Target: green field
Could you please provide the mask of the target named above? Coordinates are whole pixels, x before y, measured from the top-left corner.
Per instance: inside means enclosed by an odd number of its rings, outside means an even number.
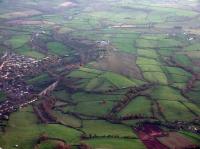
[[[53,95],[57,98],[64,101],[67,100],[69,100],[70,96],[65,90],[60,90],[58,91],[54,91]]]
[[[156,50],[150,49],[138,49],[138,51],[137,51],[139,56],[147,57],[156,59],[157,57],[158,59],[158,56],[156,52],[154,51]]]
[[[45,57],[45,55],[35,50],[31,49],[32,48],[26,45],[23,46],[23,47],[16,49],[16,52],[22,55],[26,55],[25,56],[37,59],[41,59]]]
[[[28,84],[37,84],[43,81],[48,80],[49,80],[49,78],[48,74],[44,73],[45,74],[42,74],[33,78],[32,78],[28,80]]]
[[[14,36],[10,39],[8,40],[8,44],[12,46],[11,47],[15,49],[18,48],[22,47],[23,45],[29,41],[30,37],[29,35],[17,35],[19,36]]]
[[[74,111],[79,112],[77,113],[82,113],[88,115],[102,116],[106,114],[110,111],[114,104],[114,102],[110,101],[106,101],[106,103],[102,103],[101,101],[87,101],[83,102],[79,102],[74,109]]]
[[[83,88],[89,91],[94,90],[108,90],[114,88],[124,88],[132,86],[135,86],[139,83],[137,82],[119,74],[118,74],[111,72],[103,72],[93,69],[79,69],[81,70],[76,70],[69,74],[67,77],[78,78],[83,79],[81,80],[85,83],[80,84],[80,87],[85,87]]]
[[[157,99],[169,100],[176,101],[184,101],[186,100],[185,97],[184,98],[178,90],[171,87],[165,86],[159,86],[155,88],[154,88],[151,93],[152,98]]]
[[[96,101],[103,101],[101,100],[110,101],[116,101],[121,100],[119,99],[123,96],[121,95],[110,95],[102,94],[86,93],[82,92],[78,92],[72,95],[72,97],[73,101],[77,102]]]
[[[94,139],[90,140],[84,142],[90,145],[95,148],[102,148],[117,149],[129,149],[130,147],[133,148],[141,149],[145,149],[145,146],[141,143],[142,142],[138,140],[140,139],[127,139],[129,140],[123,139]]]
[[[42,125],[41,128],[41,132],[48,135],[49,136],[53,138],[60,138],[66,141],[66,142],[75,143],[79,142],[80,139],[79,138],[81,134],[82,133],[74,129],[66,127],[67,126],[64,126],[56,124],[49,124],[47,125]]]
[[[48,44],[47,42],[47,47],[49,50],[49,52],[57,55],[64,56],[69,54],[70,53],[70,49],[63,44],[58,42],[49,42]]]
[[[12,114],[10,118],[6,132],[0,139],[0,145],[3,147],[8,148],[12,148],[15,144],[19,145],[19,147],[23,149],[32,148],[35,144],[36,140],[40,133],[40,126],[36,125],[37,119],[35,115],[31,113],[33,111],[30,109],[23,109],[23,111],[15,113]]]
[[[64,126],[56,124],[47,124],[49,125],[42,124],[38,125],[37,122],[37,117],[32,113],[32,109],[29,107],[30,108],[26,108],[19,112],[13,113],[10,118],[7,130],[6,129],[6,134],[0,138],[0,145],[6,148],[11,148],[16,145],[19,145],[20,148],[25,149],[29,148],[33,148],[34,145],[36,145],[36,142],[40,135],[45,134],[46,134],[50,137],[54,138],[58,138],[66,140],[66,141],[71,143],[75,143],[79,141],[79,137],[81,133],[71,128],[68,128]]]
[[[39,149],[44,149],[55,148],[56,147],[56,143],[58,142],[55,141],[45,141],[43,142],[38,145],[39,147]]]
[[[107,136],[109,135],[114,136],[118,136],[122,137],[125,136],[136,137],[136,135],[132,132],[131,128],[127,127],[122,125],[109,123],[105,121],[100,120],[94,121],[96,120],[91,120],[87,121],[83,121],[83,129],[86,133],[87,134],[95,135],[100,136]]]
[[[159,104],[161,105],[163,112],[163,113],[167,120],[172,121],[179,120],[186,121],[190,121],[194,118],[196,117],[183,105],[179,103],[181,102],[174,101],[160,100],[159,99]]]
[[[55,116],[57,120],[58,121],[65,125],[71,126],[72,127],[77,128],[81,127],[81,121],[77,118],[71,115],[65,114],[62,113],[58,111],[54,111],[53,114]]]
[[[150,82],[163,84],[167,84],[167,82],[168,84],[167,79],[164,73],[158,72],[144,72],[143,74],[145,79]]]
[[[152,116],[151,109],[151,102],[150,100],[146,98],[141,96],[142,97],[138,97],[132,100],[120,113],[121,116],[129,115],[130,114],[137,115],[148,116]]]
[[[116,86],[116,87],[120,88],[123,87],[136,86],[136,83],[135,83],[127,78],[120,75],[108,72],[102,75],[102,77],[106,79]]]

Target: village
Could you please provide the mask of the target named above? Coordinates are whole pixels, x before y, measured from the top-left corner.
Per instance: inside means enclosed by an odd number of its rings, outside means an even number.
[[[40,72],[44,71],[47,65],[56,64],[57,64],[61,61],[57,58],[53,57],[46,57],[41,60],[36,60],[32,58],[28,58],[22,55],[18,55],[14,53],[10,53],[6,52],[1,58],[0,63],[1,61],[0,72],[0,91],[2,91],[6,93],[6,100],[0,103],[0,118],[7,119],[8,119],[9,112],[10,113],[17,110],[19,108],[31,103],[35,101],[37,99],[30,99],[32,93],[31,90],[31,86],[26,84],[23,78],[29,75],[33,76]]]

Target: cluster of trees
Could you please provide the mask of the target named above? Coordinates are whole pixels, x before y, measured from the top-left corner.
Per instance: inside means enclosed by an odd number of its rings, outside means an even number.
[[[57,143],[57,144],[55,148],[56,149],[71,149],[71,145],[63,143],[64,142],[61,142]]]
[[[39,144],[47,140],[57,140],[58,142],[55,147],[55,149],[71,149],[71,145],[67,144],[66,144],[64,140],[55,138],[51,138],[46,134],[42,134],[38,139],[37,144]]]
[[[44,123],[53,122],[57,121],[56,117],[53,116],[51,112],[51,110],[53,107],[55,103],[55,99],[51,98],[50,99],[46,99],[41,103],[37,106],[35,106],[33,107],[34,111],[38,117],[41,121],[42,122]]]
[[[88,145],[84,143],[82,143],[79,145],[79,149],[91,149],[93,148]]]
[[[126,120],[139,119],[150,119],[148,118],[152,119],[156,119],[156,117],[152,116],[146,116],[142,114],[128,114],[122,117],[119,117],[120,120]]]
[[[117,138],[130,139],[136,139],[134,137],[130,136],[126,136],[112,135],[105,135],[99,136],[95,134],[82,134],[81,137],[81,139],[88,139],[101,138]]]
[[[186,87],[183,89],[182,90],[183,95],[184,94],[191,90],[194,86],[195,82],[199,79],[200,79],[198,74],[194,74],[192,77],[187,83]]]

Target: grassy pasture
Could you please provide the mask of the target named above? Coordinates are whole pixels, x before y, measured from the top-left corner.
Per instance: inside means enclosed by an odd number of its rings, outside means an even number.
[[[182,75],[172,74],[168,74],[167,77],[168,75],[168,80],[174,83],[186,83],[188,81],[190,77]]]
[[[27,43],[30,39],[30,35],[15,35],[17,36],[12,36],[12,38],[7,41],[10,46],[11,44],[11,47],[15,49],[21,47]]]
[[[110,95],[102,94],[88,93],[82,92],[78,92],[72,95],[72,97],[73,101],[78,102],[93,101],[103,101],[101,100],[110,101],[116,101],[120,100],[120,98],[124,95]]]
[[[148,65],[144,64],[146,65],[139,65],[140,69],[144,72],[158,72],[163,73],[163,71],[159,65]]]
[[[119,88],[125,87],[136,86],[137,84],[125,77],[121,75],[109,72],[107,72],[103,74],[102,77],[108,80],[113,84]]]
[[[132,16],[128,15],[129,14],[125,12],[123,13],[117,13],[110,11],[96,11],[92,13],[91,12],[90,17],[95,18],[98,20],[103,19],[107,19],[112,22],[118,22],[123,23],[121,22],[128,23],[126,22],[127,20],[128,19],[124,19],[128,16],[127,15],[129,16],[133,19],[136,17]],[[147,16],[146,15],[145,13],[143,17]],[[130,18],[128,21],[130,22],[131,20]],[[141,14],[140,15],[142,18]]]
[[[89,91],[94,90],[108,90],[114,88],[122,88],[126,87],[135,86],[139,83],[137,81],[131,80],[126,77],[122,75],[110,72],[108,72],[100,73],[100,71],[93,69],[92,69],[88,72],[83,71],[85,70],[79,71],[80,70],[76,71],[77,70],[73,71],[69,76],[71,77],[80,78],[88,79],[84,81],[79,83],[82,84],[82,87]],[[91,72],[93,70],[96,72]]]
[[[138,35],[139,34],[126,32],[124,33],[122,32],[121,34],[113,35],[115,36],[111,38],[112,43],[115,47],[116,48],[121,51],[124,52],[136,53],[136,49],[134,43],[135,40],[137,39]]]
[[[117,39],[113,39],[113,45],[117,48],[115,49],[119,49],[121,51],[125,52],[136,53],[136,49],[133,45],[133,41],[117,41]]]
[[[136,136],[133,132],[130,127],[125,126],[118,124],[114,124],[107,122],[103,120],[87,120],[83,121],[83,131],[87,132],[86,133],[86,134],[90,134],[100,136],[108,135],[117,136],[121,136],[121,137],[125,136],[136,137]]]
[[[90,101],[86,102],[79,102],[74,109],[74,111],[88,115],[91,115],[102,116],[108,113],[112,108],[114,104],[114,102],[110,101],[106,101],[106,103],[102,103],[101,101]]]
[[[98,90],[98,88],[102,86],[105,80],[102,78],[94,78],[92,79],[88,82],[88,83],[85,88],[87,88],[85,89],[89,91],[94,90]],[[105,91],[107,89],[109,89],[109,86],[112,86],[111,82],[110,84],[109,82],[108,86],[104,86]]]
[[[70,98],[70,94],[68,93],[64,90],[58,90],[60,91],[55,91],[54,90],[53,95],[59,99],[63,100],[63,101],[71,99]]]
[[[150,100],[146,98],[141,96],[142,97],[138,97],[132,100],[132,101],[118,114],[122,116],[130,114],[137,115],[142,114],[140,115],[148,116],[152,116],[151,109],[151,102]]]
[[[68,112],[74,112],[74,106],[68,105],[64,106],[55,108],[58,109],[65,113]]]
[[[70,53],[70,49],[63,44],[58,42],[49,42],[48,44],[47,42],[47,47],[49,50],[49,52],[60,56],[68,55]]]
[[[55,141],[52,141],[48,140],[46,141],[45,141],[39,144],[38,147],[40,149],[51,149],[55,148],[57,143],[59,142]]]
[[[73,71],[68,75],[69,77],[80,78],[87,78],[85,79],[89,78],[87,79],[98,77],[102,72],[98,70],[86,68],[85,67],[81,67],[80,69]]]
[[[168,36],[165,34],[159,33],[161,34],[155,34],[157,35],[151,34],[143,34],[139,37],[146,40],[155,40],[166,39]]]
[[[0,18],[3,19],[14,19],[20,17],[31,17],[32,16],[41,14],[41,12],[33,9],[31,10],[23,11],[19,11],[15,10],[17,11],[13,10],[12,12],[8,12],[3,14],[1,14]]]
[[[168,82],[167,78],[164,73],[158,72],[144,72],[143,75],[144,77],[147,81],[156,83],[165,84],[165,85],[169,83]]]
[[[192,103],[186,102],[184,102],[185,105],[194,112],[198,115],[200,115],[200,107],[199,106]]]
[[[141,57],[138,57],[136,63],[139,65],[161,65],[159,62],[153,59]]]
[[[187,97],[188,95],[191,101],[199,106],[200,106],[200,102],[199,98],[200,96],[200,92],[198,91],[190,91],[187,95]]]
[[[194,118],[196,117],[184,106],[184,105],[179,102],[175,101],[161,100],[159,100],[159,104],[161,105],[163,112],[164,115],[168,121],[182,120],[183,121],[190,121]]]
[[[89,19],[90,21],[91,17],[90,19],[86,13],[85,17],[84,15],[80,15],[79,17],[76,17],[71,20],[67,21],[66,24],[67,24],[70,29],[71,27],[71,29],[76,31],[78,29],[83,30],[87,29],[91,29],[93,26],[98,25],[98,20],[95,20],[95,22],[93,18],[90,25],[88,22]],[[89,36],[87,36],[88,35],[87,32],[83,32],[85,33],[81,34],[78,32],[77,31],[75,35],[73,32],[74,35],[78,37],[78,36],[81,37],[83,36],[83,34],[86,35],[87,38],[91,39],[91,37]]]
[[[160,62],[154,59],[143,57],[138,57],[136,63],[139,66],[143,73],[143,75],[145,79],[146,80],[150,82],[165,84],[168,84],[168,81],[166,75],[164,74],[162,68],[161,70],[161,66]]]
[[[29,79],[27,82],[28,84],[33,85],[43,82],[49,80],[49,78],[48,74],[44,73],[40,75],[32,78],[33,79]]]
[[[81,127],[81,121],[75,117],[67,114],[63,114],[59,111],[54,111],[53,114],[56,118],[57,120],[58,121],[68,126],[71,126],[75,128]]]
[[[158,47],[174,47],[183,46],[181,45],[185,44],[180,41],[176,41],[178,40],[167,38],[169,39],[164,39],[158,40]]]
[[[171,85],[176,88],[181,89],[183,89],[186,85],[186,83],[172,83]]]
[[[154,90],[153,88],[151,94],[152,98],[157,99],[171,100],[180,101],[186,101],[186,99],[181,95],[180,91],[171,87],[165,86],[157,86],[159,87],[155,87]]]
[[[158,56],[156,52],[154,51],[156,50],[150,49],[138,49],[137,54],[138,52],[139,57],[140,56],[151,58],[155,58],[154,59],[158,58]]]
[[[41,59],[45,57],[45,55],[35,50],[31,49],[32,48],[26,45],[23,45],[25,46],[18,48],[20,49],[16,49],[16,52],[22,55],[26,55],[25,56],[37,59]]]
[[[53,22],[58,23],[59,22],[60,23],[64,22],[63,16],[55,15],[42,15],[42,19],[49,22]]]
[[[183,65],[190,66],[192,64],[190,58],[189,60],[188,56],[181,54],[176,54],[175,57],[176,61],[181,64]]]
[[[112,83],[107,80],[103,79],[105,78],[97,77],[99,78],[86,79],[82,79],[77,81],[76,83],[76,87],[82,89],[84,89],[86,91],[107,91],[111,89],[115,89],[116,88]]]
[[[195,43],[197,44],[192,44],[188,46],[185,48],[184,49],[184,50],[189,51],[200,51],[200,43]]]
[[[35,115],[32,113],[28,111],[30,110],[26,108],[22,111],[13,113],[10,117],[6,131],[0,138],[0,146],[4,148],[13,148],[13,146],[17,144],[20,148],[24,149],[28,149],[33,148],[34,144],[35,144],[36,140],[40,133],[38,124],[36,126],[37,119]]]
[[[139,48],[156,48],[157,46],[157,41],[155,40],[139,39],[136,41],[136,46]]]
[[[76,81],[75,86],[77,88],[85,90],[87,85],[90,80],[91,79],[80,79]]]
[[[164,68],[164,66],[162,67],[164,71],[167,76],[169,83],[176,86],[177,84],[178,86],[176,87],[180,88],[184,87],[186,83],[192,76],[191,74],[180,68],[176,67],[169,67],[165,66]]]
[[[192,75],[184,70],[180,68],[176,67],[164,67],[167,71],[167,73],[174,74],[182,76],[186,76],[191,77]]]
[[[53,83],[54,80],[46,73],[43,73],[37,76],[35,76],[26,80],[26,82],[29,86],[30,85],[34,86],[34,90],[40,91],[42,90],[52,83]]]
[[[76,71],[72,71],[68,76],[68,77],[79,78],[84,78],[88,79],[93,78],[98,76],[98,74],[87,72],[79,70],[74,70]]]
[[[176,41],[178,40],[168,38],[158,39],[154,40],[156,39],[150,39],[140,38],[142,39],[138,39],[136,42],[136,46],[140,48],[161,48],[174,47],[178,47],[183,45],[184,44],[180,41]]]
[[[105,138],[107,139],[93,139],[85,141],[84,142],[90,145],[94,148],[98,148],[115,149],[127,149],[134,148],[141,149],[145,149],[145,147],[139,139],[111,139]]]
[[[41,129],[40,132],[46,134],[51,137],[55,138],[59,138],[63,139],[67,142],[74,143],[76,143],[80,141],[80,138],[81,132],[80,132],[76,130],[62,125],[56,124],[49,124],[45,125],[42,125],[40,129]]]
[[[175,8],[171,8],[167,7],[168,8],[158,7],[153,7],[155,10],[162,11],[167,13],[168,11],[172,13],[172,15],[181,16],[185,16],[188,17],[186,16],[190,17],[198,15],[197,14],[197,12],[191,10],[187,10]]]
[[[79,68],[80,71],[91,73],[97,74],[101,74],[103,72],[100,70],[95,69],[84,67]]]
[[[160,48],[160,50],[158,50],[158,52],[161,56],[166,57],[170,56],[174,53],[173,52],[172,48]]]
[[[76,130],[57,124],[37,124],[37,118],[33,113],[33,111],[31,107],[27,107],[29,108],[24,108],[20,111],[12,114],[9,120],[8,125],[6,128],[6,132],[0,137],[0,145],[5,148],[12,148],[17,144],[20,148],[25,149],[29,149],[33,148],[36,143],[38,137],[42,134],[46,134],[50,137],[58,138],[63,139],[70,143],[75,143],[79,142],[79,138],[81,133]]]

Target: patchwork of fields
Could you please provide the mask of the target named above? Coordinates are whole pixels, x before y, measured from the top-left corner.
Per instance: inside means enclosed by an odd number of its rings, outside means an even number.
[[[35,0],[0,0],[0,136],[0,149],[11,149],[15,148],[26,149],[129,149],[151,149],[198,148],[200,144],[200,35],[200,4],[199,0],[117,0]],[[16,90],[24,85],[28,92]],[[31,60],[30,66],[19,58]],[[10,62],[15,67],[20,69],[12,69]],[[32,62],[35,67],[32,71]],[[10,75],[15,76],[9,79]],[[9,85],[13,86],[12,90]],[[21,60],[21,64],[17,63]]]

